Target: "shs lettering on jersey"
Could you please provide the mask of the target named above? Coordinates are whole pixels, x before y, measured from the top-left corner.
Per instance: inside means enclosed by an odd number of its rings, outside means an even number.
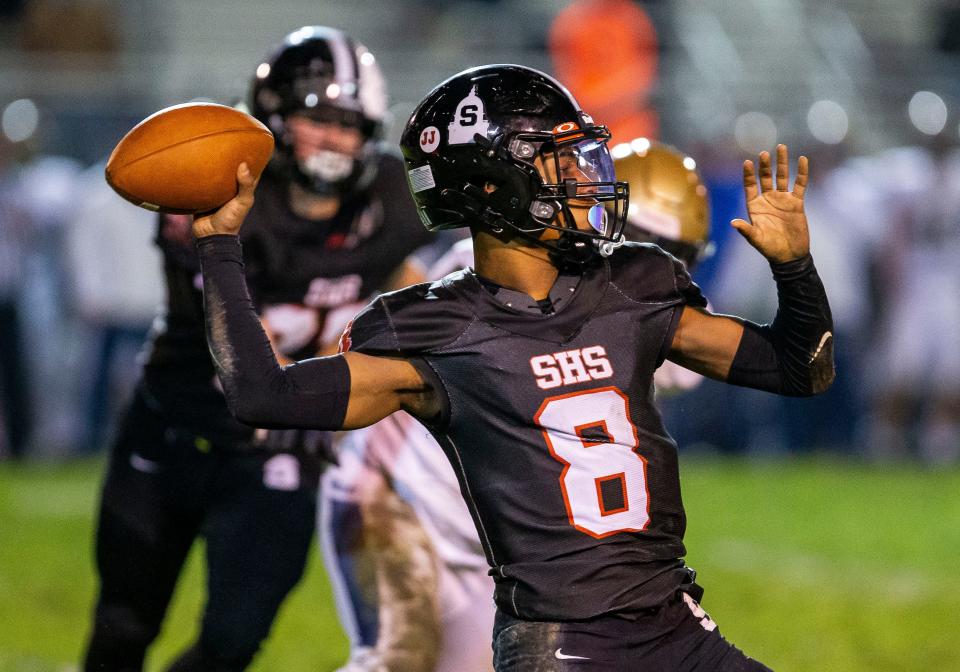
[[[626,612],[657,605],[689,579],[683,563],[685,519],[680,493],[676,445],[667,434],[653,400],[652,376],[667,354],[684,305],[705,306],[704,297],[680,264],[654,246],[630,244],[586,266],[569,301],[552,314],[519,311],[500,302],[469,269],[439,280],[381,296],[356,317],[342,344],[357,352],[410,358],[446,397],[449,409],[429,428],[450,459],[484,547],[496,583],[495,598],[499,608],[518,617],[545,620],[583,619],[607,613]]]
[[[538,386],[542,389],[547,389],[611,377],[613,372],[603,346],[597,345],[586,348],[536,356],[530,360],[530,365],[537,379]]]

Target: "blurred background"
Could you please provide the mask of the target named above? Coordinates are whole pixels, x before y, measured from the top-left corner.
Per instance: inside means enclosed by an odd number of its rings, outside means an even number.
[[[960,455],[960,2],[949,0],[433,0],[256,3],[237,0],[0,0],[0,463],[0,575],[0,601],[26,622],[15,630],[0,616],[0,670],[71,669],[92,595],[89,536],[100,467],[114,417],[136,381],[136,355],[162,296],[159,258],[152,246],[152,215],[120,201],[103,182],[103,162],[120,137],[142,118],[163,107],[199,98],[232,104],[243,100],[256,67],[281,37],[300,25],[327,24],[344,30],[371,48],[388,79],[394,123],[387,138],[394,143],[411,109],[434,84],[468,66],[513,61],[556,74],[598,121],[611,125],[616,143],[642,135],[670,143],[693,156],[709,188],[714,253],[694,273],[715,309],[766,323],[773,318],[777,298],[765,264],[728,226],[742,212],[741,161],[782,141],[812,159],[808,204],[814,255],[831,299],[836,329],[838,381],[827,395],[794,401],[712,383],[662,403],[668,426],[690,464],[691,552],[727,582],[717,592],[720,627],[732,620],[734,642],[766,651],[776,669],[960,669],[956,647],[929,638],[960,625],[949,599],[960,594],[951,568],[960,552],[960,510],[956,496]],[[281,622],[278,637],[307,631],[326,595],[322,577],[313,576],[313,596],[302,601],[305,623]],[[802,586],[770,604],[781,569]],[[921,614],[927,619],[897,636],[877,628],[886,619],[910,623]],[[806,613],[832,618],[810,621],[806,636],[792,639],[790,622]],[[840,592],[836,603],[798,602],[827,584]],[[48,646],[35,628],[58,620],[62,637]],[[75,577],[76,593],[63,593],[50,576]],[[342,635],[331,625],[331,646],[328,663],[342,650]],[[751,540],[745,548],[718,517]],[[881,601],[868,618],[855,605]]]
[[[761,321],[771,320],[776,301],[761,259],[729,231],[728,221],[743,209],[738,167],[743,159],[783,142],[811,156],[814,173],[810,201],[815,257],[827,283],[837,324],[839,382],[827,397],[799,402],[711,386],[666,405],[679,444],[735,452],[835,450],[877,457],[917,457],[929,463],[953,463],[960,457],[960,332],[957,313],[958,276],[960,164],[952,150],[960,138],[960,4],[936,0],[812,2],[745,0],[721,3],[611,0],[569,3],[560,0],[318,3],[296,0],[268,5],[227,0],[184,1],[5,0],[0,6],[0,170],[3,208],[0,247],[4,416],[0,455],[57,456],[100,450],[117,400],[129,386],[136,349],[160,299],[157,262],[145,227],[129,221],[150,217],[125,205],[102,183],[102,162],[125,131],[156,109],[200,97],[227,103],[243,101],[256,66],[285,33],[308,22],[340,26],[372,48],[388,78],[394,122],[388,137],[393,143],[416,102],[436,83],[467,66],[490,62],[519,62],[556,73],[595,117],[612,127],[616,143],[644,134],[677,146],[697,160],[711,193],[714,253],[695,274],[715,307]]]

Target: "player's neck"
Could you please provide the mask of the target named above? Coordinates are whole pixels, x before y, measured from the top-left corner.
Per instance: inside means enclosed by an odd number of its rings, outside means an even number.
[[[291,183],[289,192],[290,198],[289,202],[291,210],[299,217],[312,221],[324,221],[334,218],[340,207],[340,199],[335,196],[320,196],[310,193],[298,184]]]
[[[486,232],[477,232],[474,236],[474,267],[479,275],[501,286],[524,292],[537,301],[547,297],[560,272],[550,260],[548,249],[527,245],[513,241],[505,243]]]

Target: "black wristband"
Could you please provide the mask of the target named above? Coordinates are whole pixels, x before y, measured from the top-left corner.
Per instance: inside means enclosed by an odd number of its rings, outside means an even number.
[[[240,242],[239,236],[227,234],[217,234],[196,238],[196,244],[199,254],[203,257],[209,259],[216,259],[235,260],[242,263],[242,245]]]
[[[812,257],[809,253],[797,259],[785,262],[771,262],[770,267],[772,271],[774,279],[779,282],[795,280],[802,277],[811,271],[816,272]]]
[[[778,290],[779,306],[777,316],[771,325],[763,326],[747,323],[727,379],[731,383],[793,396],[807,396],[821,392],[828,388],[834,378],[832,317],[826,294],[810,254],[804,257],[784,263],[772,263],[771,268]]]

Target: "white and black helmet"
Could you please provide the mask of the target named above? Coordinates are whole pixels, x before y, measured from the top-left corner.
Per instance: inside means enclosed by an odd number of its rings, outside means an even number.
[[[408,174],[408,181],[424,225],[432,231],[477,224],[496,232],[508,230],[548,247],[565,258],[582,261],[599,252],[606,255],[622,241],[628,198],[628,184],[617,181],[607,143],[611,135],[605,126],[596,125],[561,84],[542,72],[520,65],[486,65],[463,71],[437,86],[419,104],[405,126],[400,143]],[[597,201],[589,211],[590,230],[578,229],[568,202],[575,199]],[[562,232],[557,240],[542,241],[539,236],[546,227]],[[536,163],[549,168],[545,169],[557,179],[545,180]],[[576,168],[574,178],[561,165],[571,162]]]
[[[345,195],[370,183],[376,170],[376,143],[381,139],[387,111],[387,96],[384,78],[373,54],[364,46],[339,30],[322,26],[305,26],[287,35],[281,45],[258,67],[252,85],[250,107],[253,115],[271,129],[278,143],[273,166],[284,171],[311,191],[321,195]],[[349,160],[340,155],[320,156],[305,164],[297,161],[287,127],[287,120],[291,114],[299,114],[319,121],[337,123],[360,130],[365,140],[360,156]]]

